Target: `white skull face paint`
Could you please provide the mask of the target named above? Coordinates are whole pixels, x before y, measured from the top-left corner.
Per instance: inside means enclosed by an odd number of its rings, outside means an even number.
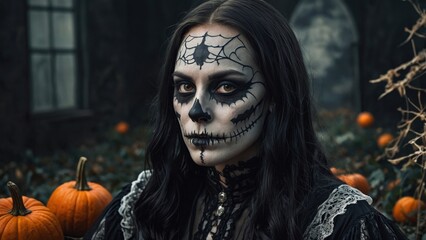
[[[198,26],[191,29],[185,37],[181,45],[177,59],[173,79],[175,87],[173,105],[180,125],[183,138],[193,160],[199,165],[214,166],[220,171],[226,164],[231,164],[254,157],[258,150],[258,140],[263,127],[266,113],[265,87],[263,78],[254,62],[248,42],[238,31],[223,25],[211,24]]]

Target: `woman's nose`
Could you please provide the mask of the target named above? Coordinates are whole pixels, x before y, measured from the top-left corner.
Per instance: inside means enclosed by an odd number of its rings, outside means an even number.
[[[199,99],[195,99],[194,103],[189,112],[189,116],[193,122],[206,122],[210,120],[211,120],[211,115],[205,111],[203,109],[200,103]]]

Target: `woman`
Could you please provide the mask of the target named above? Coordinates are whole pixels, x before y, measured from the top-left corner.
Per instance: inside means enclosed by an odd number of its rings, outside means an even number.
[[[138,179],[124,189],[110,205],[86,238],[91,239],[368,239],[405,239],[398,228],[369,205],[371,198],[335,179],[328,169],[324,155],[316,138],[312,124],[308,78],[299,46],[292,31],[281,15],[268,4],[260,0],[211,0],[199,6],[189,13],[176,28],[169,45],[156,101],[157,111],[155,131],[147,153],[153,171],[143,171]]]

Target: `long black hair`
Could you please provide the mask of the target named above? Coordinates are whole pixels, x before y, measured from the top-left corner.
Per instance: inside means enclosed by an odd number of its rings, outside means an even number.
[[[156,97],[156,118],[153,138],[147,150],[147,154],[153,173],[151,178],[136,205],[135,213],[142,231],[146,239],[177,239],[182,237],[187,228],[189,216],[195,196],[201,187],[206,171],[205,167],[197,166],[192,160],[182,138],[179,125],[173,107],[173,95],[172,74],[174,70],[177,53],[184,36],[192,27],[203,24],[216,23],[232,27],[240,31],[248,40],[253,50],[256,62],[265,80],[267,94],[273,106],[265,122],[259,154],[262,163],[258,176],[258,187],[249,206],[251,212],[247,234],[249,238],[256,238],[256,231],[264,231],[273,239],[301,239],[302,233],[297,216],[306,195],[312,187],[314,174],[328,174],[325,158],[315,135],[312,120],[309,81],[299,45],[293,32],[284,18],[279,12],[262,0],[210,0],[190,11],[176,27],[168,46],[159,85],[159,91]]]

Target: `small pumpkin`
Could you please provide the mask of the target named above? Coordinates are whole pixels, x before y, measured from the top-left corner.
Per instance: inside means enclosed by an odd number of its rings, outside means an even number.
[[[52,240],[65,239],[58,219],[43,203],[33,198],[22,196],[17,185],[10,181],[6,184],[12,197],[0,199],[0,239],[9,240],[7,239],[27,240],[31,239],[36,240]]]
[[[365,112],[367,111],[359,113],[356,120],[358,124],[360,127],[365,128],[372,126],[374,122],[374,116],[369,112]]]
[[[87,160],[85,157],[81,157],[78,163],[76,180],[64,183],[55,189],[48,200],[47,206],[58,218],[62,227],[65,236],[78,238],[83,236],[93,224],[112,199],[111,193],[101,185],[96,183],[87,181],[85,173],[85,164]]]
[[[121,121],[117,123],[115,127],[115,131],[120,134],[124,134],[128,132],[129,128],[129,124],[127,122]]]
[[[389,133],[384,133],[380,135],[377,140],[377,145],[381,148],[385,148],[393,139],[393,135]]]
[[[366,177],[365,178],[362,174],[356,173],[352,173],[354,174],[344,174],[337,176],[338,178],[347,184],[361,191],[362,193],[367,194],[370,192],[370,185]]]
[[[418,210],[424,210],[425,208],[425,203],[422,201],[410,196],[407,196],[400,198],[394,205],[392,214],[395,220],[402,223],[416,223]]]

